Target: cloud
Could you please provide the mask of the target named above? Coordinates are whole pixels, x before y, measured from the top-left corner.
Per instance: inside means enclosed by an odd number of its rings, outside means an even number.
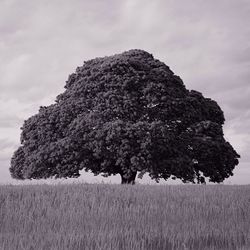
[[[14,143],[11,141],[7,139],[1,139],[0,137],[0,150],[3,150],[13,147]]]
[[[13,153],[17,148],[17,144],[18,145],[15,141],[11,141],[11,140],[4,138],[3,140],[1,137],[0,142],[0,161],[1,167],[6,166],[7,164],[9,165],[11,157],[12,157]]]
[[[7,116],[1,115],[0,118],[0,128],[3,128],[16,127],[16,125],[22,123],[23,121],[23,120],[16,116],[11,116],[5,115]]]

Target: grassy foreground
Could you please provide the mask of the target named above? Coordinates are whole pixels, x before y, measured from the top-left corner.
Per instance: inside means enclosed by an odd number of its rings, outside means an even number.
[[[210,249],[250,249],[250,186],[196,186],[192,185],[166,186],[134,185],[136,186],[99,184],[65,184],[56,186],[44,185],[12,186],[0,186],[0,250],[31,249],[62,250],[67,249],[78,250],[87,249],[115,250],[126,249],[130,250],[143,249],[150,249],[154,250],[161,249],[199,249],[203,250]]]

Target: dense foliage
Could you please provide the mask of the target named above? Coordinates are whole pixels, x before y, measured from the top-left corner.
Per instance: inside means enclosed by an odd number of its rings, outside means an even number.
[[[101,173],[105,176],[121,174],[123,183],[133,183],[137,172],[141,178],[147,171],[151,177],[157,181],[161,178],[166,180],[170,177],[178,178],[185,182],[204,182],[204,177],[208,177],[210,182],[220,182],[233,174],[233,169],[238,163],[239,156],[230,144],[224,139],[222,128],[224,121],[223,112],[215,101],[204,97],[199,92],[186,89],[182,80],[171,71],[168,66],[158,60],[154,59],[152,55],[142,50],[131,50],[120,54],[108,57],[98,58],[85,62],[83,66],[77,68],[75,73],[71,74],[66,82],[65,91],[57,97],[55,103],[47,107],[41,107],[38,113],[24,122],[21,137],[21,145],[12,158],[10,170],[12,177],[19,179],[59,178],[64,177],[78,177],[80,170],[92,171],[96,175]]]

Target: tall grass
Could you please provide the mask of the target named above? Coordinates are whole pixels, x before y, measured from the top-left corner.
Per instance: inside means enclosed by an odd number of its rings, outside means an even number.
[[[12,186],[0,186],[0,250],[26,249],[43,250],[61,250],[68,249],[72,250],[111,249],[117,250],[122,249],[134,250],[139,249],[202,249],[250,249],[250,186],[226,186],[222,185],[214,186],[160,186],[138,185],[133,186],[125,185],[91,184],[66,184],[53,186],[47,185]]]

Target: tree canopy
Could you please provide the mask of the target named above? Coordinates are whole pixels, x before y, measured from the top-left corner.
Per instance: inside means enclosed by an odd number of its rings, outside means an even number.
[[[84,62],[83,66],[77,68],[75,73],[71,74],[66,82],[65,90],[62,94],[58,95],[54,104],[44,107],[40,107],[39,112],[24,121],[21,134],[21,145],[13,154],[10,170],[12,177],[18,179],[27,179],[80,177],[80,170],[92,171],[95,175],[101,174],[105,176],[120,174],[122,178],[122,183],[133,183],[137,173],[141,179],[144,173],[149,173],[150,177],[158,182],[161,178],[165,180],[171,177],[180,179],[184,182],[203,183],[205,177],[212,182],[221,182],[233,174],[233,170],[238,163],[239,156],[230,144],[224,139],[222,127],[225,120],[223,112],[217,103],[209,98],[205,98],[200,92],[187,90],[181,78],[174,74],[167,65],[156,59],[150,54],[142,50],[130,50],[123,53],[107,57],[98,58]]]

